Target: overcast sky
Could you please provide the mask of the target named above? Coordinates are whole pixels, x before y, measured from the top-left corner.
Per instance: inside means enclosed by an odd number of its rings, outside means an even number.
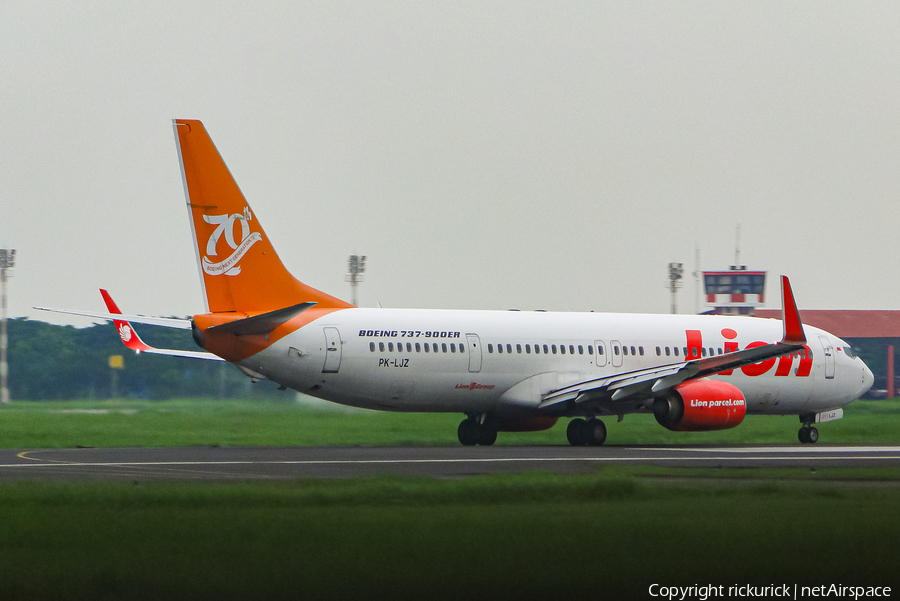
[[[900,2],[395,2],[158,2],[44,2],[3,0],[0,11],[0,246],[18,249],[16,268],[9,286],[11,315],[79,325],[90,323],[33,311],[32,305],[104,311],[98,288],[107,287],[125,312],[181,316],[203,310],[170,119],[202,119],[285,264],[304,282],[349,300],[345,263],[352,252],[370,257],[360,295],[361,306],[669,312],[666,265],[677,260],[693,271],[695,246],[699,244],[701,269],[725,269],[734,262],[735,226],[741,225],[741,263],[770,273],[768,307],[781,306],[775,275],[788,274],[801,308],[900,309],[900,274],[896,274],[900,176]],[[681,313],[695,309],[694,280],[689,276],[678,300]]]

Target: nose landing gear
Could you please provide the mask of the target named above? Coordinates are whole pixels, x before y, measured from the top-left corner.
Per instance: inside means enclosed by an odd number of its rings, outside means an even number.
[[[819,440],[819,435],[818,430],[813,426],[809,425],[805,425],[800,428],[798,435],[799,441],[802,443],[815,443]]]
[[[798,434],[798,438],[801,443],[816,443],[820,437],[817,428],[811,425],[815,421],[816,417],[815,414],[805,414],[799,416],[800,420],[803,425],[800,429]]]

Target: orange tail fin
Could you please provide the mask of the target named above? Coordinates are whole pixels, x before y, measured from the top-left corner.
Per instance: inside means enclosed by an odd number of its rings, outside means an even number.
[[[352,307],[352,305],[308,286],[294,278],[284,266],[201,122],[196,120],[175,119],[173,123],[195,248],[207,312],[261,313],[284,308],[305,302],[316,302],[320,308]]]

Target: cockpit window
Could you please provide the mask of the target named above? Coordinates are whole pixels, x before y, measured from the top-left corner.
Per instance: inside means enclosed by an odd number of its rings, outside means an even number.
[[[856,354],[850,346],[843,346],[842,348],[844,352],[847,356],[851,358],[855,358],[857,356]]]

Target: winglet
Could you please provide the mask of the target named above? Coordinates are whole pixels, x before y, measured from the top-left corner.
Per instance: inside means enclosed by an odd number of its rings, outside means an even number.
[[[154,349],[141,340],[137,333],[128,321],[114,319],[114,325],[124,345],[130,349],[137,353]],[[121,314],[121,312],[105,288],[99,290],[110,313],[115,314]]]
[[[782,316],[784,331],[782,343],[791,344],[806,344],[806,339],[800,317],[789,280],[787,276],[782,276]]]
[[[150,346],[141,339],[129,321],[115,319],[116,314],[124,317],[114,301],[105,289],[99,289],[110,313],[119,336],[126,347],[138,354],[145,352],[153,354],[222,361],[225,360],[211,353],[195,351],[185,351],[173,349],[162,349]],[[163,321],[176,321],[166,319]]]

